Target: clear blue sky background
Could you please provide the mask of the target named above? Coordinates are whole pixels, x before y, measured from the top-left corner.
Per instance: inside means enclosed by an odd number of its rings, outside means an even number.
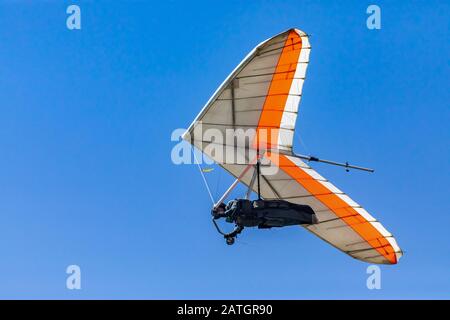
[[[33,1],[0,1],[0,298],[375,298],[450,298],[449,103],[449,4],[444,1],[374,1],[382,8],[382,30],[370,31],[366,27],[368,1]],[[374,175],[318,165],[314,167],[366,208],[394,234],[406,254],[397,266],[382,266],[382,290],[366,289],[366,264],[352,259],[300,228],[261,231],[249,229],[232,248],[225,245],[210,223],[210,202],[196,167],[172,165],[170,132],[188,125],[223,79],[258,42],[293,26],[311,34],[312,52],[297,128],[296,151],[376,168]],[[79,4],[82,12],[82,31],[69,31],[66,27],[66,8],[70,4]],[[66,290],[66,269],[69,264],[78,264],[82,271],[82,291]],[[218,169],[207,175],[216,197],[227,188],[230,178]]]

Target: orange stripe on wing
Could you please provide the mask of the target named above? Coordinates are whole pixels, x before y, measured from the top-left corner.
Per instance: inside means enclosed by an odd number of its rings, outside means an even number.
[[[279,129],[288,96],[296,70],[302,46],[302,40],[300,36],[295,30],[291,30],[286,40],[281,53],[273,76],[269,88],[263,107],[258,124],[257,131],[257,137],[259,140],[259,145],[264,149],[276,148],[278,144]]]
[[[368,221],[342,199],[331,191],[321,183],[313,178],[307,173],[284,155],[275,153],[268,152],[265,156],[291,177],[294,179],[317,199],[326,206],[368,243],[391,263],[396,265],[397,259],[394,249],[387,239]]]

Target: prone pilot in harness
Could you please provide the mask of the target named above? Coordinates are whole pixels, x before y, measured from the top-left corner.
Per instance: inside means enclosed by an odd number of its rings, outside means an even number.
[[[213,222],[219,233],[223,235],[228,245],[232,245],[235,241],[236,236],[241,233],[244,227],[257,227],[260,229],[266,229],[274,227],[281,227],[295,225],[303,225],[316,224],[318,220],[314,212],[310,206],[291,203],[284,200],[264,200],[260,199],[256,200],[240,199],[230,201],[226,206],[223,202],[212,209]],[[229,233],[225,233],[221,231],[215,220],[225,218],[226,222],[235,223],[235,227],[233,231]]]

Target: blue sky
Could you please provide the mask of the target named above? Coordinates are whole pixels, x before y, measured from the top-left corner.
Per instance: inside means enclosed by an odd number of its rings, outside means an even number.
[[[279,298],[294,299],[329,298],[386,299],[395,298],[450,298],[450,236],[449,165],[450,161],[449,30],[450,6],[444,1],[374,1],[381,7],[382,30],[366,29],[366,7],[373,2],[359,1],[165,1],[10,1],[0,2],[0,298]],[[392,232],[406,253],[397,266],[382,266],[382,290],[366,289],[367,264],[351,259],[304,230],[296,228],[263,231],[248,230],[233,247],[228,247],[210,224],[210,201],[196,167],[172,165],[170,133],[176,128],[186,128],[222,80],[257,43],[292,26],[311,34],[312,51],[297,128],[295,151],[376,168],[374,175],[319,165],[314,167],[368,210]],[[66,290],[66,266],[77,263],[82,269],[82,290]],[[66,7],[73,3],[81,7],[82,29],[71,31],[66,28]],[[207,176],[217,198],[232,180],[218,168]]]

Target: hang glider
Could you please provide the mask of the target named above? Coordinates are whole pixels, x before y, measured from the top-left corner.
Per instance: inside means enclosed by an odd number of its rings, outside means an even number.
[[[230,234],[223,233],[214,223],[230,245],[246,225],[256,225],[260,228],[298,224],[338,249],[356,259],[376,264],[396,264],[403,253],[392,236],[382,225],[357,203],[310,167],[306,162],[319,161],[367,171],[371,169],[338,163],[313,157],[294,154],[292,149],[296,120],[311,49],[307,34],[297,29],[290,29],[263,42],[254,48],[232,72],[219,87],[182,137],[237,178],[235,182],[213,208],[214,218],[224,217],[236,223],[237,228]],[[226,205],[222,202],[239,182],[249,187],[247,198]],[[258,192],[258,200],[249,201],[250,191]],[[217,136],[228,137],[233,133],[232,139],[217,139]],[[245,221],[250,216],[258,220]]]

